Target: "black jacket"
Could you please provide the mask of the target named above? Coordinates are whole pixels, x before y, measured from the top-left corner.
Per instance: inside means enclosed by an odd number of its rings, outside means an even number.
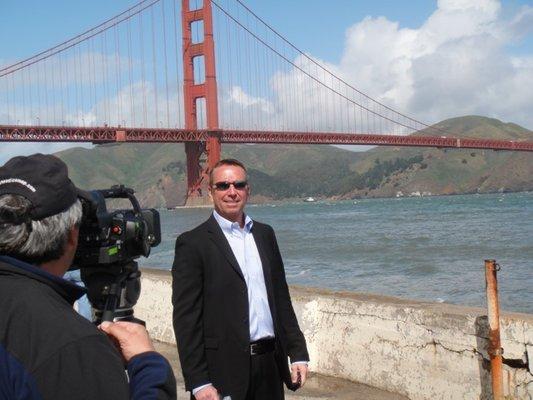
[[[108,338],[91,323],[76,313],[72,307],[73,302],[84,294],[84,289],[33,266],[9,257],[0,256],[0,399],[130,399],[176,399],[174,375],[167,361],[159,353],[152,352],[136,355],[127,365],[130,382],[128,383],[121,357]]]
[[[224,395],[231,395],[232,399],[239,400],[244,398],[248,387],[250,361],[249,310],[246,282],[229,244],[213,215],[209,220],[193,230],[185,233],[177,239],[173,269],[173,321],[186,388],[190,390],[210,382]],[[309,361],[305,340],[294,313],[286,281],[283,264],[273,229],[267,225],[254,221],[252,231],[261,259],[269,303],[276,336],[276,357],[280,376],[290,389],[296,389],[291,382],[287,356],[293,361]]]

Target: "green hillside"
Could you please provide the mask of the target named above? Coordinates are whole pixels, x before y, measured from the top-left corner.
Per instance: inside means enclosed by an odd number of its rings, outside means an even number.
[[[379,182],[372,187],[355,188],[342,196],[347,197],[369,196],[373,197],[394,196],[401,192],[405,195],[418,192],[436,194],[480,193],[503,191],[516,191],[533,190],[533,153],[499,151],[393,147],[379,147],[366,152],[355,165],[355,171],[359,174],[366,174],[385,164],[389,165]],[[435,125],[443,131],[439,132],[431,131],[417,133],[423,135],[447,135],[451,137],[487,138],[506,140],[533,140],[533,133],[515,124],[502,122],[498,120],[477,116],[468,116],[443,121]],[[402,161],[406,164],[408,160],[415,161],[410,163],[409,167],[401,169],[389,167],[391,163]]]
[[[252,201],[279,200],[288,198],[319,197],[345,198],[408,195],[412,193],[451,194],[485,192],[533,190],[533,154],[520,152],[394,147],[377,147],[363,153],[359,153],[324,145],[222,145],[222,156],[240,159],[248,166],[253,196]],[[125,144],[100,145],[92,149],[70,149],[57,154],[68,164],[72,179],[81,187],[91,189],[108,187],[114,184],[121,183],[134,188],[143,206],[172,207],[183,204],[186,187],[185,155],[183,144]],[[533,140],[533,133],[515,124],[478,116],[467,116],[443,121],[435,125],[442,131],[422,131],[417,134],[462,137],[522,140]]]
[[[183,204],[186,192],[186,181],[185,154],[183,144],[126,144],[103,144],[92,149],[73,148],[56,154],[68,164],[73,181],[82,188],[92,189],[103,188],[120,183],[134,188],[143,206],[160,207],[172,207]],[[353,174],[350,170],[361,154],[329,146],[293,145],[222,145],[222,156],[236,158],[244,162],[248,167],[254,202],[269,199],[279,200],[290,197],[317,196],[330,196],[348,192],[352,187],[344,183]]]

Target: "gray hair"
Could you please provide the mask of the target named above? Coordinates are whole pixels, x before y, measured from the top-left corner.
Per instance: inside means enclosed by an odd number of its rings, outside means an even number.
[[[30,220],[26,223],[19,223],[7,222],[0,220],[0,254],[14,257],[32,264],[39,264],[60,258],[64,252],[69,232],[74,227],[80,225],[82,217],[82,207],[79,199],[72,206],[65,211],[38,221]],[[22,196],[10,194],[0,196],[0,216],[4,213],[21,216],[27,215],[32,206],[31,202]]]

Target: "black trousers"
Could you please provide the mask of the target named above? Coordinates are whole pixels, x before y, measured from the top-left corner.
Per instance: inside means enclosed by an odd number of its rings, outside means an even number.
[[[283,383],[274,356],[274,352],[251,356],[250,359],[250,374],[249,385],[246,396],[243,400],[284,400],[284,392]],[[190,400],[196,400],[194,396],[191,393]],[[232,397],[230,397],[234,400],[242,400]]]
[[[264,353],[265,354],[251,356],[250,377],[248,391],[245,400],[284,400],[284,393],[283,384],[274,356],[274,352]]]

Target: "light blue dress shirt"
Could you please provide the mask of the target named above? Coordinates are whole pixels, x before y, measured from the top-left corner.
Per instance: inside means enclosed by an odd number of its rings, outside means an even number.
[[[242,229],[237,222],[232,222],[224,218],[214,211],[214,216],[229,243],[235,257],[243,274],[247,287],[249,310],[250,341],[253,342],[262,339],[274,337],[274,330],[272,316],[270,311],[263,271],[261,259],[251,230],[254,223],[249,216],[245,216],[245,222]]]

